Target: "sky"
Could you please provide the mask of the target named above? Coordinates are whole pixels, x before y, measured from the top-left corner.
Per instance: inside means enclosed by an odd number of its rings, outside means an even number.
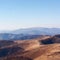
[[[47,28],[51,27],[60,28],[60,0],[0,0],[0,30],[11,30],[23,28],[36,27],[49,27]]]

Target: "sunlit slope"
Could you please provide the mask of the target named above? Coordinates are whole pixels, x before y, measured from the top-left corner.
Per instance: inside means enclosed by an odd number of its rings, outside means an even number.
[[[14,41],[15,44],[10,45],[0,49],[0,54],[2,49],[2,52],[4,52],[8,54],[1,56],[3,57],[0,57],[1,60],[60,60],[60,41],[59,43],[60,39],[59,35],[57,35],[52,37],[50,36],[45,36],[41,38],[38,38],[30,40],[22,40],[24,41],[20,40]],[[49,44],[49,42],[50,42],[50,43]],[[4,51],[4,49],[5,49],[5,50]],[[6,52],[7,51],[9,52]]]

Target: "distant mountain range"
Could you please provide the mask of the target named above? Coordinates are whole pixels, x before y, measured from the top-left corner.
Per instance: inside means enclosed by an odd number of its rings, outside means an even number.
[[[48,28],[38,27],[34,27],[36,28],[32,28],[20,29],[12,31],[0,31],[0,40],[19,40],[30,39],[35,38],[41,35],[53,35],[60,34],[60,28]]]
[[[60,28],[45,28],[41,27],[37,27],[35,28],[31,28],[23,29],[19,29],[11,32],[11,33],[16,34],[24,34],[27,35],[25,34],[34,35],[51,35],[60,34]]]

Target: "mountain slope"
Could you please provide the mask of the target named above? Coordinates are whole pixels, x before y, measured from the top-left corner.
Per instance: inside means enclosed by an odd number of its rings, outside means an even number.
[[[40,37],[38,38],[33,39],[29,40],[18,40],[13,42],[16,44],[12,44],[3,48],[0,48],[0,51],[2,50],[2,52],[0,52],[0,54],[2,53],[5,52],[6,54],[5,56],[4,53],[2,57],[0,56],[0,60],[60,60],[60,41],[59,43],[60,39],[60,36],[59,38],[60,35],[54,35],[56,36],[49,37],[51,36],[47,37],[49,36],[45,36],[41,38]],[[46,41],[53,41],[53,43],[50,43]],[[44,42],[45,43],[42,42],[43,40]],[[7,52],[4,51],[6,51],[7,49]],[[4,50],[4,49],[5,49],[6,50]],[[54,57],[54,58],[53,59],[53,57]]]

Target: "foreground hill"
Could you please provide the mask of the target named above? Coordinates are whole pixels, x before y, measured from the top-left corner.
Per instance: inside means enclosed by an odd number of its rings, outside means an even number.
[[[50,36],[45,36],[41,38],[40,37],[38,38],[33,39],[29,40],[22,40],[24,41],[21,40],[13,41],[13,43],[8,44],[8,47],[7,45],[5,46],[0,47],[0,60],[60,60],[60,35],[56,35],[52,37]],[[6,44],[7,44],[7,43],[6,42]]]

